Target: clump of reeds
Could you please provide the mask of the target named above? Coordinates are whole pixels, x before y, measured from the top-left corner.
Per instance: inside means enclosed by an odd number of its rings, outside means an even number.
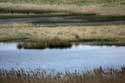
[[[70,48],[72,46],[71,42],[65,41],[63,41],[57,38],[52,39],[47,41],[40,41],[42,40],[36,41],[30,41],[26,42],[28,41],[21,43],[19,43],[17,47],[20,49],[22,48],[27,49],[39,49],[52,48],[61,48],[59,49],[64,48]]]
[[[125,81],[125,69],[123,66],[122,68],[118,70],[119,69],[102,69],[101,67],[97,69],[92,70],[94,71],[83,72],[79,72],[75,71],[74,73],[69,72],[61,73],[60,72],[56,73],[47,73],[47,71],[40,70],[32,71],[26,71],[22,69],[18,70],[14,70],[14,69],[7,71],[9,70],[0,69],[0,83],[124,83]]]

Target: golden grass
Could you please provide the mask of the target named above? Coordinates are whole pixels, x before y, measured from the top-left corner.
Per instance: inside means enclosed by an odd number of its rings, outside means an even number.
[[[24,24],[20,25],[22,24],[17,25],[19,24],[16,24],[12,25],[6,25],[0,26],[0,41],[4,41],[17,40],[21,40],[25,41],[26,40],[35,41],[39,40],[42,41],[46,41],[55,39],[59,39],[65,41],[77,41],[84,40],[82,41],[87,40],[102,40],[100,39],[105,40],[125,40],[125,25],[111,25],[95,26],[64,26],[60,27],[62,26],[54,27],[36,27],[32,25],[29,24],[29,25]]]

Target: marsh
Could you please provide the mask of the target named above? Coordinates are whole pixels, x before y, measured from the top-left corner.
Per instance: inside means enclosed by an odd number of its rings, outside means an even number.
[[[0,0],[0,83],[124,83],[125,81],[125,37],[125,0]]]

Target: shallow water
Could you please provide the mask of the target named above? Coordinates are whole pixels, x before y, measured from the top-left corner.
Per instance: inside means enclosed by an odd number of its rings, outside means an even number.
[[[83,44],[76,46],[77,45],[73,45],[71,48],[59,49],[49,49],[49,48],[42,50],[39,49],[35,50],[30,50],[20,49],[22,50],[17,49],[17,43],[0,43],[0,68],[8,69],[8,70],[12,68],[17,69],[24,68],[22,69],[30,70],[28,69],[32,70],[37,69],[54,70],[59,72],[80,70],[85,71],[83,70],[88,70],[100,67],[100,66],[106,68],[117,68],[125,65],[125,47],[107,46],[100,46],[82,45]]]

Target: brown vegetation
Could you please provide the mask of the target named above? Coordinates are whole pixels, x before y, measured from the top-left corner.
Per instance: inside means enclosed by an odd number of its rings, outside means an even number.
[[[23,4],[19,3],[13,4],[15,3],[0,3],[0,13],[29,13],[27,14],[32,13],[37,13],[35,14],[44,13],[42,14],[47,13],[94,13],[100,15],[125,15],[125,7],[124,5],[116,6],[118,5],[114,6],[105,6],[98,4],[94,5],[96,4],[86,5],[81,6],[73,5],[68,5],[62,4],[64,5],[52,4],[54,5],[50,4],[52,5],[48,4],[44,4],[40,5],[24,3]]]
[[[24,42],[23,47],[28,48],[36,48],[55,47],[64,47],[71,46],[70,42],[95,42],[100,45],[106,44],[109,45],[125,45],[125,25],[113,25],[95,26],[76,26],[54,27],[43,27],[31,25],[25,25],[27,24],[23,25],[17,24],[9,26],[7,25],[0,26],[0,41],[22,41]]]
[[[0,41],[4,41],[19,40],[24,40],[22,41],[27,40],[33,41],[42,40],[40,41],[53,40],[51,39],[56,40],[56,39],[60,40],[58,39],[65,41],[71,41],[88,40],[97,39],[102,40],[100,39],[105,40],[103,39],[112,40],[124,40],[125,38],[125,26],[123,25],[112,25],[96,26],[68,26],[60,27],[62,26],[54,27],[35,27],[34,25],[30,25],[17,24],[13,25],[10,25],[12,26],[6,25],[0,26]]]
[[[72,73],[68,72],[63,73],[57,72],[59,73],[49,73],[45,71],[40,70],[34,71],[26,71],[22,69],[20,70],[15,70],[13,69],[9,71],[7,70],[2,70],[1,68],[0,73],[0,83],[124,83],[125,81],[125,72],[124,68],[124,67],[120,69],[122,70],[110,69],[101,69],[103,68],[94,69],[93,71],[83,72],[85,73],[81,72],[82,73],[75,71],[77,72]]]

